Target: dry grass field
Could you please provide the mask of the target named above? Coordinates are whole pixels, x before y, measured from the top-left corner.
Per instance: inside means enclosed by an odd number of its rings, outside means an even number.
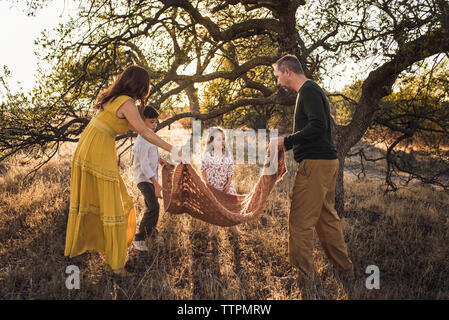
[[[386,195],[381,181],[370,176],[358,181],[349,171],[346,175],[346,211],[341,220],[351,259],[355,265],[356,279],[346,284],[338,278],[316,239],[314,250],[314,259],[318,277],[315,282],[303,285],[296,282],[296,272],[287,262],[288,215],[295,165],[290,151],[287,158],[288,173],[277,185],[270,196],[264,213],[259,218],[240,226],[242,235],[234,235],[225,228],[219,228],[216,237],[209,236],[209,225],[186,215],[174,216],[164,212],[162,204],[158,226],[159,234],[150,244],[150,251],[143,254],[130,247],[127,268],[133,274],[130,278],[117,279],[104,274],[103,257],[95,252],[89,252],[72,259],[63,256],[70,189],[70,165],[74,144],[65,144],[59,154],[42,168],[32,180],[23,178],[34,163],[21,163],[14,159],[0,167],[0,299],[262,299],[449,299],[449,245],[449,195],[427,186],[414,185]],[[258,167],[238,165],[235,181],[240,194],[248,192],[258,177]],[[121,167],[123,177],[137,209],[139,221],[143,206],[143,198],[133,182],[129,159],[123,159]],[[365,270],[368,265],[377,265],[380,270],[380,289],[368,290],[365,285],[366,277]],[[70,265],[79,266],[81,278],[79,290],[67,290],[65,269]]]

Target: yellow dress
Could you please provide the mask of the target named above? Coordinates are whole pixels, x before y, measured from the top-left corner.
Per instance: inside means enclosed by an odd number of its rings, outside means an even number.
[[[123,268],[126,261],[127,249],[133,238],[136,231],[136,217],[133,202],[119,173],[115,137],[128,131],[130,126],[126,119],[121,119],[116,116],[117,109],[125,102],[133,99],[128,96],[121,96],[104,106],[104,110],[95,115],[86,127],[81,135],[72,161],[70,205],[66,237],[65,256],[73,257],[81,254],[88,250],[97,250],[105,255],[106,263],[113,269]]]

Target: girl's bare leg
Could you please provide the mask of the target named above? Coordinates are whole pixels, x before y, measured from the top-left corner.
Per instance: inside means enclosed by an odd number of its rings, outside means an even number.
[[[242,233],[240,229],[239,229],[237,225],[236,225],[232,227],[231,226],[230,231],[235,235],[240,235]]]
[[[212,225],[210,229],[209,235],[211,236],[215,236],[217,232],[217,227],[214,225]]]

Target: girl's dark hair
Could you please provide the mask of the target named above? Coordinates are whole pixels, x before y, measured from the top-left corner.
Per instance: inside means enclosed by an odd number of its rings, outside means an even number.
[[[97,98],[96,102],[94,106],[96,108],[102,110],[105,104],[113,100],[121,95],[126,95],[131,97],[140,101],[140,109],[142,109],[145,104],[145,100],[149,93],[150,79],[148,72],[144,68],[134,65],[126,68],[122,73],[118,75],[114,82],[107,88],[101,91]]]
[[[148,106],[143,110],[143,114],[142,112],[144,118],[158,118],[159,116],[159,115],[158,111],[154,108],[150,106]]]

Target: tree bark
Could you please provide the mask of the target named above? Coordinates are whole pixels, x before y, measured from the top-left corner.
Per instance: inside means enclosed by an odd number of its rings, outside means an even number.
[[[441,52],[449,50],[448,32],[444,28],[428,33],[400,47],[394,58],[390,61],[386,62],[378,68],[370,73],[363,83],[362,88],[362,95],[359,101],[350,124],[346,126],[338,126],[333,123],[334,141],[340,162],[339,175],[336,190],[336,208],[340,216],[344,214],[344,159],[350,150],[357,142],[361,140],[366,131],[376,118],[376,111],[381,99],[390,94],[394,83],[401,72],[414,63],[432,55]]]
[[[185,91],[188,97],[189,103],[190,112],[195,113],[199,113],[200,111],[199,102],[197,94],[197,90],[192,83],[187,87],[186,87]],[[190,118],[190,122],[192,126],[193,124],[194,118]]]

